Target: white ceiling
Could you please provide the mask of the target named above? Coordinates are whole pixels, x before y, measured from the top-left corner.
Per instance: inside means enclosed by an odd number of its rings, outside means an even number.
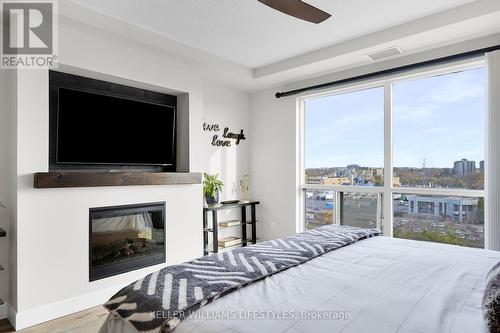
[[[110,38],[121,37],[137,42],[144,47],[151,47],[152,52],[162,52],[167,56],[195,67],[201,76],[244,91],[261,91],[269,88],[286,87],[290,88],[357,75],[364,71],[368,72],[445,56],[500,44],[500,0],[307,0],[312,4],[333,13],[333,17],[321,24],[316,25],[293,18],[273,10],[255,0],[67,0],[59,2],[59,14],[68,26],[84,24],[99,31],[111,33]],[[397,46],[404,51],[402,55],[374,61],[367,54]]]
[[[333,14],[332,18],[318,25],[299,20],[276,11],[254,0],[72,0],[92,10],[154,32],[176,41],[252,69],[270,65],[339,43],[359,38],[365,35],[389,28],[449,9],[473,2],[472,0],[308,0],[307,2]]]

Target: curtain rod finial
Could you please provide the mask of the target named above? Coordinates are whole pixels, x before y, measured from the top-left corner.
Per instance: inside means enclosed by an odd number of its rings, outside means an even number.
[[[279,99],[279,98],[283,97],[283,93],[281,92],[277,92],[275,95],[275,97]]]

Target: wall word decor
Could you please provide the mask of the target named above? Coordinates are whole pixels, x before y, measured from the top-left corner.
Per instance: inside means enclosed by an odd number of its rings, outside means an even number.
[[[219,134],[214,134],[212,138],[211,145],[216,146],[226,147],[230,147],[232,143],[231,139],[235,140],[235,145],[239,145],[240,141],[247,139],[244,134],[244,130],[242,128],[239,133],[230,132],[229,128],[225,127],[222,132],[222,138],[219,138]],[[211,124],[203,123],[203,131],[214,132],[219,132],[222,128],[217,124]]]

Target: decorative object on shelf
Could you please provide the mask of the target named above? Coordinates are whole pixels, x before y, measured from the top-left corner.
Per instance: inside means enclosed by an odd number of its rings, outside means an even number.
[[[224,185],[222,181],[218,179],[218,174],[213,175],[207,174],[209,173],[204,173],[203,191],[205,196],[206,202],[208,205],[215,204],[219,202],[219,193],[223,188]]]
[[[240,141],[247,139],[242,128],[239,133],[230,132],[229,127],[225,127],[223,130],[222,139],[219,139],[219,134],[214,134],[212,138],[211,145],[216,146],[226,147],[230,147],[232,143],[231,139],[235,140],[235,145],[239,145]],[[218,124],[211,124],[203,123],[203,131],[214,132],[219,132],[221,128]]]
[[[222,201],[221,204],[232,204],[237,203],[240,201],[238,200],[225,200],[227,201]]]
[[[218,253],[220,248],[225,248],[242,245],[242,247],[247,246],[247,243],[256,244],[257,240],[256,225],[257,221],[256,216],[256,206],[260,203],[257,201],[251,201],[244,203],[240,201],[236,203],[223,205],[219,204],[210,205],[203,208],[203,227],[204,255],[208,255],[210,253]],[[218,238],[219,229],[229,228],[230,227],[241,228],[241,237],[233,237],[234,244],[226,242],[231,240]],[[240,209],[241,213],[241,218],[238,220],[228,220],[220,222],[218,220],[218,211],[231,209],[235,208]],[[247,207],[250,207],[250,218],[247,220]],[[209,248],[209,236],[211,236],[212,242],[212,248]],[[212,216],[211,221],[211,226],[209,220],[210,212]],[[250,237],[247,236],[247,231],[250,231]],[[250,226],[250,230],[247,230],[247,226]]]
[[[247,175],[243,175],[243,177],[240,181],[240,185],[242,196],[242,202],[248,202],[249,200],[249,176]]]

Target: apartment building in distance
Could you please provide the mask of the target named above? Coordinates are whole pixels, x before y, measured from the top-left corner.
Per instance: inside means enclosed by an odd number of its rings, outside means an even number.
[[[453,171],[453,175],[456,177],[462,177],[470,175],[475,173],[476,171],[475,161],[470,161],[466,159],[462,159],[462,160],[454,162]]]

